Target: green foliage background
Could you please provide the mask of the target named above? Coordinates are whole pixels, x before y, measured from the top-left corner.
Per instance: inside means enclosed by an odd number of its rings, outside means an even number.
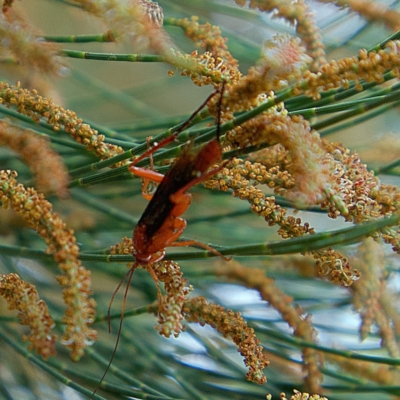
[[[154,282],[146,271],[136,270],[131,286],[119,349],[105,381],[106,392],[98,393],[106,399],[116,399],[129,397],[154,399],[168,398],[179,399],[263,399],[268,392],[277,397],[282,390],[288,394],[303,387],[300,351],[305,346],[316,346],[294,338],[279,314],[260,299],[258,293],[215,277],[215,259],[197,259],[195,253],[169,249],[167,255],[177,260],[194,290],[194,295],[203,295],[212,301],[241,312],[256,332],[271,359],[271,364],[266,371],[269,382],[262,386],[246,382],[243,362],[234,345],[209,328],[191,324],[178,339],[164,339],[153,329],[157,319],[146,309],[157,297]],[[111,335],[107,331],[106,312],[113,292],[126,272],[126,264],[108,263],[104,254],[109,247],[130,234],[147,204],[141,196],[140,181],[125,175],[99,184],[82,187],[75,184],[68,199],[50,198],[55,208],[76,231],[84,265],[92,271],[94,296],[98,304],[99,320],[93,325],[99,332],[99,340],[79,363],[73,363],[60,345],[56,357],[45,362],[26,350],[20,339],[22,332],[13,313],[6,313],[6,303],[2,302],[0,357],[0,399],[44,399],[83,398],[93,389],[103,373],[114,348],[123,290],[118,294],[112,306],[113,321]],[[190,80],[179,75],[168,77],[170,66],[159,63],[131,63],[69,59],[65,77],[50,80],[56,102],[62,103],[108,137],[123,141],[129,147],[185,119],[210,94],[210,87],[196,88]],[[320,279],[301,275],[284,256],[242,256],[237,259],[250,268],[263,268],[268,276],[276,279],[276,284],[311,316],[318,333],[318,349],[347,357],[355,352],[371,362],[390,363],[386,351],[381,348],[379,336],[374,332],[361,344],[358,339],[359,317],[352,309],[350,291]],[[243,73],[258,60],[261,42],[277,32],[295,34],[291,26],[265,14],[238,7],[231,1],[192,0],[186,1],[159,1],[166,17],[180,18],[198,14],[200,21],[220,25],[233,55],[239,59]],[[185,215],[189,225],[183,236],[222,246],[251,244],[279,239],[275,230],[248,210],[248,205],[226,193],[218,193],[197,187],[192,190],[194,199],[189,211]],[[51,258],[43,253],[45,245],[36,233],[17,225],[13,230],[5,229],[1,236],[0,273],[17,272],[23,279],[35,285],[56,318],[63,314],[63,306],[59,287],[54,278],[58,267]],[[322,134],[364,154],[372,169],[383,167],[398,158],[398,100],[373,111],[374,119],[367,113],[321,130]],[[355,54],[359,48],[371,48],[391,34],[383,25],[370,23],[336,7],[311,3],[318,10],[317,19],[330,57],[337,58]],[[20,1],[29,19],[47,35],[103,34],[105,28],[96,20],[66,1],[46,0]],[[384,399],[400,396],[400,386],[380,385],[327,361],[322,371],[325,377],[323,386],[329,399]],[[70,170],[97,160],[61,133],[50,134],[43,130]],[[65,43],[64,49],[110,53],[126,53],[137,52],[130,46],[118,43]],[[329,219],[322,213],[303,211],[296,214],[320,232],[347,227],[342,221]],[[0,152],[1,167],[18,170],[21,181],[32,184],[29,170],[9,149]],[[28,86],[33,76],[19,73],[18,67],[4,63],[0,67],[1,79],[13,83],[20,79],[22,87]],[[385,251],[393,294],[399,289],[398,260],[386,245]],[[190,53],[194,48],[180,31],[166,22],[165,28],[178,46]],[[373,150],[387,138],[393,132],[393,151],[384,154]],[[392,167],[381,180],[398,183],[398,170]],[[393,298],[393,305],[399,309],[398,292]],[[399,367],[400,359],[392,358],[393,369]],[[354,245],[344,250],[351,254],[356,250]],[[24,256],[25,249],[39,251]],[[400,9],[395,1],[391,7]],[[31,126],[39,132],[40,126]],[[313,122],[322,120],[312,117]]]

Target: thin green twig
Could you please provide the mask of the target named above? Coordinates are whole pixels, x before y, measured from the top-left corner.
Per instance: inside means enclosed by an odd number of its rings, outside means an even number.
[[[165,62],[165,58],[163,56],[148,54],[127,54],[109,53],[105,53],[89,52],[64,49],[59,50],[60,55],[67,57],[73,58],[90,60],[107,61],[130,62]]]

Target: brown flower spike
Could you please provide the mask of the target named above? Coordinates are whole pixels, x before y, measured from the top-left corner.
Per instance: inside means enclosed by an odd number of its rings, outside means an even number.
[[[196,322],[203,326],[206,324],[214,328],[226,338],[230,339],[238,346],[238,350],[245,358],[244,363],[250,369],[246,376],[248,380],[261,384],[266,383],[266,378],[262,370],[270,364],[264,355],[258,339],[256,337],[253,329],[248,327],[240,313],[227,310],[220,305],[208,303],[206,299],[202,297],[196,297],[186,302],[183,310],[186,320],[190,322]]]
[[[72,231],[68,229],[59,216],[53,212],[51,203],[46,200],[43,195],[38,193],[32,188],[26,188],[21,184],[16,183],[17,173],[13,171],[0,171],[0,198],[3,208],[11,208],[25,220],[27,224],[43,238],[48,246],[47,252],[52,254],[64,275],[56,277],[63,289],[64,302],[68,306],[62,321],[66,324],[66,330],[60,342],[71,350],[71,359],[78,360],[83,355],[85,347],[93,343],[97,337],[96,332],[88,326],[93,322],[95,312],[94,308],[95,304],[94,300],[89,297],[91,293],[91,285],[90,272],[84,268],[79,259],[79,249]]]
[[[47,137],[43,137],[30,130],[21,128],[3,120],[0,123],[0,146],[7,146],[19,154],[22,159],[29,167],[34,175],[37,187],[42,193],[54,193],[61,197],[65,197],[68,192],[67,186],[69,179],[67,170],[60,155],[53,150]]]
[[[31,333],[22,339],[30,341],[29,349],[34,350],[45,359],[55,355],[55,344],[56,336],[50,333],[55,324],[49,313],[46,303],[40,299],[34,286],[21,280],[17,274],[12,273],[7,275],[0,275],[0,294],[7,302],[10,310],[18,309],[18,317],[21,321],[21,325],[28,325]]]
[[[99,135],[97,131],[86,124],[78,117],[75,112],[66,109],[53,103],[51,99],[42,97],[34,90],[23,89],[18,86],[20,85],[12,86],[4,82],[0,82],[0,103],[10,108],[15,107],[18,112],[29,117],[36,122],[39,122],[41,118],[45,118],[48,125],[51,125],[54,131],[58,131],[63,128],[75,141],[84,145],[87,151],[93,152],[97,156],[103,159],[107,159],[124,151],[118,146],[105,143],[103,135]]]

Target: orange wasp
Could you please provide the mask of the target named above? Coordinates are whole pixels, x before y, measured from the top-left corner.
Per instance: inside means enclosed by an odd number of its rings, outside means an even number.
[[[198,245],[220,256],[219,252],[207,245],[194,240],[182,241],[176,241],[187,226],[186,221],[179,217],[190,207],[192,196],[187,191],[193,186],[216,174],[222,167],[210,171],[209,168],[222,160],[222,148],[219,140],[220,114],[224,85],[222,85],[221,93],[218,105],[217,136],[215,139],[203,146],[198,150],[193,149],[191,143],[184,148],[183,153],[172,165],[165,176],[155,172],[134,166],[143,156],[130,165],[129,170],[136,175],[153,181],[159,184],[155,192],[133,232],[133,254],[137,263],[149,266],[162,260],[165,255],[165,248],[171,246],[183,246]],[[199,109],[189,118],[181,129],[171,137],[165,140],[171,142],[185,128],[199,111],[217,92],[209,96]],[[166,143],[161,142],[156,148]],[[145,153],[144,157],[150,155]],[[154,152],[154,148],[149,151]]]
[[[179,217],[190,207],[192,196],[187,191],[193,186],[211,177],[223,168],[224,164],[216,169],[208,170],[215,164],[222,160],[222,147],[220,142],[221,109],[224,86],[224,82],[220,91],[213,92],[205,101],[174,134],[157,144],[131,163],[128,170],[137,176],[159,183],[157,188],[133,232],[133,255],[136,261],[133,267],[129,270],[116,289],[112,297],[108,311],[109,331],[110,329],[110,308],[116,294],[125,279],[128,278],[123,302],[119,329],[115,346],[109,363],[99,383],[93,393],[92,398],[100,386],[109,369],[114,358],[120,337],[128,289],[135,269],[140,265],[145,265],[157,284],[158,280],[151,266],[165,257],[165,248],[171,246],[185,246],[196,245],[228,260],[220,252],[205,244],[194,240],[176,241],[187,226],[186,221]],[[141,160],[152,155],[155,151],[173,141],[190,123],[197,114],[217,92],[221,94],[218,103],[217,132],[216,138],[198,149],[194,149],[191,142],[183,150],[182,154],[171,166],[165,176],[154,171],[141,168],[134,166]]]

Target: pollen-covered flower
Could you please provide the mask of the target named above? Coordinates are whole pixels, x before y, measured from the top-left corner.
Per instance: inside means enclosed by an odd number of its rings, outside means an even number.
[[[10,310],[18,309],[18,315],[21,325],[27,325],[30,329],[30,334],[25,336],[24,339],[30,342],[29,348],[33,349],[45,359],[51,356],[55,355],[55,342],[56,336],[50,333],[55,324],[49,313],[46,303],[40,299],[35,286],[25,282],[15,273],[6,275],[0,275],[0,294],[7,302]]]
[[[93,343],[97,337],[96,331],[88,326],[94,321],[95,311],[95,302],[91,296],[91,283],[90,272],[84,267],[79,259],[79,248],[72,230],[68,229],[64,221],[53,211],[51,203],[46,200],[42,194],[38,193],[32,188],[26,188],[21,184],[16,183],[17,173],[13,171],[0,171],[0,198],[3,208],[12,208],[33,229],[43,238],[47,245],[47,252],[53,256],[63,274],[56,278],[64,289],[63,294],[64,301],[67,306],[63,320],[66,326],[66,331],[61,340],[71,351],[71,359],[78,360],[83,355],[85,347]]]
[[[230,339],[238,346],[238,350],[244,357],[244,363],[249,369],[246,376],[247,380],[261,384],[266,383],[266,378],[263,371],[269,364],[269,362],[263,353],[263,348],[259,345],[259,341],[256,337],[253,329],[249,327],[241,315],[216,304],[208,303],[206,299],[202,297],[196,297],[186,302],[184,306],[184,314],[186,319],[190,322],[197,322],[203,325],[207,324],[219,331],[225,337]]]

